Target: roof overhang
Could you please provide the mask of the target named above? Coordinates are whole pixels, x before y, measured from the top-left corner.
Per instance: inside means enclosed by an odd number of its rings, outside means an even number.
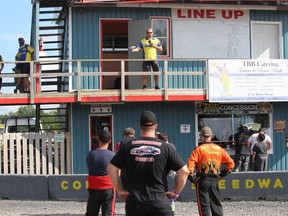
[[[233,0],[235,1],[227,0],[218,1],[216,0],[172,0],[78,0],[73,2],[71,6],[78,7],[106,7],[104,6],[111,7],[132,7],[155,8],[216,8],[223,9],[227,8],[231,9],[232,8],[239,9],[239,8],[243,9],[266,10],[288,10],[288,0],[287,2],[276,0],[265,1],[261,0]]]

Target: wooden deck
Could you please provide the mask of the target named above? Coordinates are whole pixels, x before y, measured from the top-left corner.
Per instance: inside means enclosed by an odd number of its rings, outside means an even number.
[[[127,90],[126,88],[124,91],[118,90],[108,90],[83,90],[78,93],[78,91],[68,92],[60,92],[38,93],[6,93],[0,94],[0,105],[25,105],[32,104],[67,103],[76,103],[74,102],[91,103],[96,102],[100,103],[131,102],[156,101],[199,101],[206,100],[206,90],[191,90],[187,91],[186,89],[180,90],[174,90],[162,89],[158,90],[150,89],[145,90],[139,89]]]
[[[94,60],[61,60],[55,62],[78,65],[68,72],[60,72],[42,73],[39,64],[54,63],[55,60],[39,62],[41,61],[30,62],[30,74],[17,74],[9,72],[1,72],[0,77],[3,79],[2,94],[0,94],[0,105],[19,105],[38,104],[61,103],[74,103],[78,102],[87,103],[106,103],[129,102],[156,101],[199,101],[206,100],[206,71],[199,71],[198,67],[194,68],[192,65],[200,61],[202,64],[207,65],[206,60],[186,60],[191,65],[185,64],[179,68],[174,68],[168,67],[168,62],[177,60],[163,60],[163,67],[161,72],[126,71],[125,62],[131,60],[111,59],[104,61],[121,61],[121,67],[118,72],[99,72],[99,67],[93,68],[97,71],[82,72],[85,68],[84,65],[88,63],[100,65],[100,59]],[[125,88],[125,86],[130,76],[134,79],[140,80],[143,75],[150,77],[157,75],[161,78],[161,89],[149,89],[143,90],[142,88],[134,89],[133,85]],[[15,86],[13,79],[22,77],[29,77],[31,85],[31,93],[12,93]],[[121,89],[103,89],[102,87],[104,78],[117,77],[121,79]],[[61,89],[68,89],[65,91],[59,92],[57,87],[52,91],[47,91],[52,84],[61,86]],[[4,64],[14,64],[18,62],[4,62]],[[49,83],[48,79],[53,79],[54,81]],[[9,87],[9,92],[4,88]],[[60,79],[59,83],[55,81]]]

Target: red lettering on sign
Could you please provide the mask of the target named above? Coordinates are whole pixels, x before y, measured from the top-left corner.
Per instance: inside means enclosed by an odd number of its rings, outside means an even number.
[[[191,9],[187,11],[188,13],[188,18],[191,18],[192,17],[192,13]]]
[[[205,11],[203,10],[194,10],[194,14],[193,18],[205,18]]]
[[[234,11],[234,15],[235,19],[239,19],[237,18],[244,15],[244,12],[242,11],[236,11],[238,10]]]
[[[183,16],[181,12],[183,11],[179,9],[177,11],[177,17],[180,18],[186,18],[186,16]]]
[[[245,12],[237,10],[233,11],[229,10],[228,11],[222,10],[222,17],[225,19],[237,19],[245,14],[243,13]]]
[[[216,14],[216,10],[204,10],[182,9],[178,9],[177,12],[177,18],[181,18],[185,19],[189,18],[190,19],[216,19]],[[217,15],[223,16],[221,17],[224,19],[238,19],[243,16],[244,16],[244,11],[238,10],[222,10],[220,15],[218,12]]]
[[[206,14],[206,18],[211,19],[217,18],[215,16],[215,10],[207,10]]]
[[[202,19],[206,18],[211,19],[217,18],[215,16],[215,10],[192,10],[190,9],[186,10],[186,14],[184,10],[178,9],[177,12],[177,18],[194,18],[194,19],[198,18]]]

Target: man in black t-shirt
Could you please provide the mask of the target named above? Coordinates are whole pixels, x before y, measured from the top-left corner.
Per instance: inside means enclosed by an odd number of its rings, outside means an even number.
[[[185,184],[189,173],[188,169],[185,163],[180,157],[173,147],[155,137],[155,132],[158,126],[156,116],[150,111],[146,111],[141,114],[140,121],[141,136],[130,139],[125,141],[108,166],[108,173],[112,183],[120,196],[126,203],[125,210],[127,216],[170,216],[174,215],[170,205],[170,199],[177,199]],[[167,177],[169,170],[173,170],[177,172],[177,180],[173,191],[168,191]],[[118,173],[120,169],[125,169],[126,173],[127,187],[127,191],[123,189]]]

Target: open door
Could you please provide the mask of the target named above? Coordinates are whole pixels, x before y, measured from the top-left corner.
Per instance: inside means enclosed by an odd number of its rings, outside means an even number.
[[[151,19],[146,20],[142,20],[130,21],[128,24],[128,43],[129,47],[132,46],[137,46],[141,40],[147,36],[146,32],[147,28],[152,27],[154,33],[153,36],[159,39],[163,48],[163,51],[157,53],[158,59],[163,58],[171,58],[170,43],[170,36],[171,32],[170,21],[170,17],[151,17]],[[138,59],[141,61],[133,61],[129,62],[129,71],[131,72],[142,71],[142,67],[143,51],[132,53],[130,50],[128,54],[129,59]],[[142,76],[129,76],[129,89],[142,89],[143,84],[142,81]],[[154,81],[152,73],[151,76],[147,76],[147,87],[150,88],[154,85]],[[159,84],[163,81],[160,75],[159,80]],[[159,63],[160,68],[162,63]]]
[[[112,150],[113,148],[113,142],[112,123],[112,115],[91,115],[90,118],[90,149],[94,149],[98,148],[99,144],[98,141],[99,133],[104,129],[110,131],[112,139],[112,140],[108,148],[108,149]]]
[[[151,27],[151,21],[150,19],[148,20],[142,20],[130,21],[128,24],[128,43],[129,47],[132,46],[138,46],[139,42],[145,37],[146,37],[146,29],[150,27]],[[143,84],[142,80],[142,76],[129,76],[129,89],[142,89]],[[135,72],[138,71],[142,71],[142,61],[132,61],[130,62],[129,63],[129,71]],[[143,59],[143,51],[131,53],[133,52],[129,51],[128,58],[131,59]],[[151,77],[147,77],[147,87],[151,89]]]

